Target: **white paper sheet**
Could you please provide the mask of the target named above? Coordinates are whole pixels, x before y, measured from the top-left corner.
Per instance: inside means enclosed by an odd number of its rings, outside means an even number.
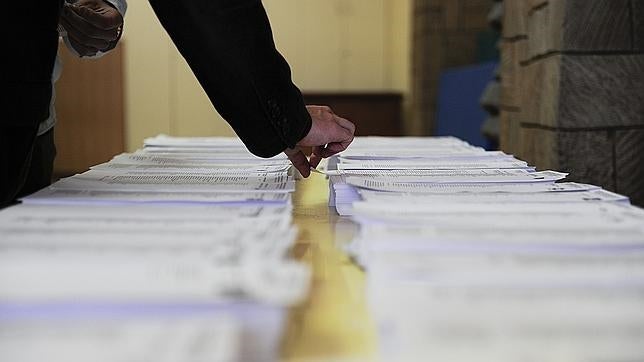
[[[295,185],[291,177],[283,174],[269,173],[259,173],[252,175],[239,175],[235,176],[211,175],[164,174],[148,175],[107,175],[98,171],[88,171],[87,173],[63,179],[50,186],[53,189],[92,190],[103,191],[140,191],[173,192],[188,191],[186,192],[205,191],[228,192],[248,192],[252,191],[271,192],[294,192]]]
[[[191,148],[179,147],[175,148],[169,147],[162,147],[160,148],[146,148],[142,150],[137,150],[135,154],[151,155],[153,156],[160,157],[181,158],[191,160],[241,160],[262,162],[264,159],[254,155],[244,150],[237,150],[198,148]],[[268,159],[273,161],[278,160],[286,160],[287,156],[285,154],[281,154]]]
[[[428,170],[348,170],[342,171],[343,175],[353,176],[368,179],[373,179],[383,181],[407,183],[472,183],[476,184],[487,183],[527,183],[548,182],[552,183],[564,179],[568,174],[551,171],[531,172],[524,170],[516,170],[508,169],[502,170],[497,169],[493,170],[442,170],[438,171]]]
[[[644,287],[644,249],[627,253],[591,252],[584,253],[558,252],[520,252],[508,250],[489,250],[451,251],[438,249],[421,253],[415,252],[373,251],[368,254],[368,269],[371,277],[388,281],[412,282],[436,285],[461,285],[467,283],[480,285],[516,287],[540,287],[545,285],[565,287],[590,286],[602,287],[630,285]]]
[[[182,137],[170,136],[163,134],[161,134],[154,137],[146,138],[143,143],[146,147],[150,146],[163,147],[178,147],[182,146],[195,147],[213,147],[222,148],[227,147],[238,148],[245,148],[243,143],[238,137]]]
[[[239,160],[208,158],[199,158],[184,156],[180,157],[175,154],[171,154],[163,157],[155,154],[135,153],[133,154],[123,154],[115,156],[111,162],[119,164],[146,165],[186,166],[207,167],[229,167],[233,166],[238,167],[251,167],[259,165],[285,165],[289,161],[280,159],[257,159]]]
[[[310,274],[305,266],[297,262],[277,261],[269,259],[263,262],[258,260],[251,263],[231,264],[216,263],[209,259],[192,256],[148,255],[145,259],[124,255],[86,255],[82,258],[52,258],[48,255],[25,254],[22,258],[19,253],[0,253],[0,300],[15,303],[27,303],[35,301],[60,302],[90,302],[101,301],[115,303],[134,302],[147,303],[223,302],[244,299],[279,305],[292,305],[306,296]]]
[[[478,148],[470,148],[466,147],[452,148],[447,147],[427,150],[405,149],[400,149],[396,150],[384,149],[369,151],[352,150],[341,153],[340,157],[347,159],[364,160],[385,160],[408,159],[448,160],[461,159],[502,159],[513,158],[513,156],[497,151],[488,151]]]
[[[194,233],[198,230],[221,234],[228,230],[272,232],[289,230],[292,219],[289,215],[270,217],[239,217],[232,219],[227,215],[222,215],[211,217],[190,215],[180,216],[166,215],[168,216],[158,215],[154,217],[142,216],[126,212],[120,215],[111,215],[94,212],[83,215],[57,214],[44,215],[10,214],[3,214],[0,220],[0,235],[7,232],[22,232],[26,235],[33,231],[42,230],[48,231],[61,230],[94,230],[98,233],[109,233],[116,229],[126,231],[140,230],[160,233],[164,231]]]
[[[388,148],[425,148],[434,145],[457,145],[455,146],[470,145],[467,142],[455,137],[450,136],[428,137],[412,137],[414,136],[396,137],[370,136],[362,136],[355,138],[351,146],[352,149],[379,148],[385,147]]]
[[[241,328],[235,320],[229,317],[203,314],[198,316],[154,318],[138,317],[123,317],[115,319],[63,320],[49,320],[39,321],[29,320],[3,321],[0,327],[0,359],[5,361],[36,362],[141,362],[146,361],[169,362],[232,362],[239,361],[242,341]]]
[[[204,174],[215,173],[249,173],[253,174],[257,173],[278,172],[282,173],[289,171],[290,164],[276,165],[269,164],[265,165],[213,164],[176,164],[172,165],[164,164],[125,164],[109,162],[90,167],[91,170],[107,171],[114,173],[125,173],[134,171],[138,172],[153,173],[200,173]]]
[[[595,360],[609,361],[638,360],[644,358],[644,349],[641,343],[644,334],[641,327],[644,323],[643,303],[641,289],[612,287],[604,288],[578,288],[544,287],[514,288],[467,285],[448,287],[424,286],[414,283],[408,285],[392,284],[374,290],[369,297],[376,320],[383,359],[406,361],[422,360],[507,362],[528,360],[581,362]]]
[[[604,190],[599,190],[579,192],[552,192],[530,193],[457,193],[446,195],[407,193],[386,193],[369,190],[361,190],[360,194],[363,200],[368,201],[386,202],[402,204],[433,204],[456,203],[547,203],[602,202],[628,202],[628,197]]]
[[[403,170],[407,169],[420,170],[446,170],[469,169],[519,169],[534,170],[534,168],[529,166],[526,162],[517,160],[477,162],[468,161],[460,162],[437,161],[429,162],[422,160],[384,161],[362,160],[339,159],[341,161],[338,165],[338,170]]]
[[[154,219],[161,218],[190,218],[207,220],[216,219],[226,219],[232,222],[240,218],[252,218],[291,217],[292,205],[212,205],[206,204],[184,205],[178,205],[171,207],[148,205],[101,205],[97,206],[91,205],[37,205],[23,204],[0,210],[0,217],[7,215],[36,216],[57,216],[83,217],[87,216],[100,217],[123,217],[134,216],[138,218]]]
[[[596,186],[576,183],[557,183],[553,184],[549,183],[515,184],[486,184],[482,183],[478,184],[459,183],[447,184],[413,183],[398,182],[394,180],[386,180],[370,179],[353,176],[346,176],[345,182],[350,185],[362,188],[380,191],[389,192],[443,194],[466,193],[478,194],[483,193],[524,193],[547,192],[587,191],[600,189]]]
[[[149,191],[145,192],[129,191],[108,191],[61,189],[46,188],[22,199],[22,203],[37,204],[162,204],[166,205],[179,204],[244,204],[248,205],[259,204],[289,204],[291,200],[291,195],[287,193],[281,193],[271,192],[267,193],[257,192],[244,193],[226,192],[160,192]]]
[[[510,217],[514,215],[527,214],[540,214],[561,215],[576,214],[580,215],[591,214],[608,214],[612,213],[619,214],[627,213],[640,218],[644,216],[644,210],[626,204],[618,203],[560,203],[556,204],[538,203],[527,205],[511,203],[507,204],[485,203],[471,203],[467,204],[457,203],[413,204],[393,204],[389,202],[377,202],[358,202],[354,204],[355,209],[365,215],[383,216],[390,215],[396,216],[407,215],[437,214],[442,215],[452,214],[457,215],[471,215],[493,213]]]

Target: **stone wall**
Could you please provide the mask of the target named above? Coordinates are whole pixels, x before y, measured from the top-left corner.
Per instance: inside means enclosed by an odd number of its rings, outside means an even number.
[[[596,184],[629,196],[634,204],[644,205],[644,0],[504,0],[504,13],[503,40],[501,44],[501,149],[532,163],[541,169],[553,169],[570,172],[572,180]]]

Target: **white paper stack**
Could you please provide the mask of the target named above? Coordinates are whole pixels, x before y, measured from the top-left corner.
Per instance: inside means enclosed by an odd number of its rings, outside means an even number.
[[[536,171],[523,161],[499,152],[487,152],[452,138],[360,138],[351,149],[329,163],[332,202],[341,215],[350,215],[358,223],[359,233],[346,249],[366,269],[369,301],[377,324],[382,361],[611,361],[644,360],[644,249],[644,210],[631,206],[627,198],[595,186],[562,181],[567,174],[551,171]]]
[[[411,137],[405,138],[364,137],[356,139],[351,148],[329,163],[328,172],[330,176],[331,194],[330,202],[336,209],[340,215],[351,215],[353,211],[353,204],[363,199],[360,190],[370,190],[403,193],[443,193],[476,192],[476,190],[504,188],[509,185],[527,188],[542,188],[564,178],[566,174],[550,171],[537,172],[526,163],[502,152],[484,150],[452,137],[422,138]]]
[[[23,199],[23,204],[0,211],[0,359],[10,361],[264,361],[277,359],[281,333],[287,308],[299,302],[307,295],[310,273],[306,266],[286,257],[296,238],[296,231],[291,222],[291,193],[295,189],[289,161],[283,156],[263,160],[250,155],[238,138],[178,138],[159,136],[145,141],[145,149],[121,155],[84,173],[60,180],[48,188]]]

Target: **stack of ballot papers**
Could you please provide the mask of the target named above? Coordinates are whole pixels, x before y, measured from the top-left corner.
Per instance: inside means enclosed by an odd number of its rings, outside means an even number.
[[[595,186],[565,181],[566,174],[554,171],[537,171],[527,163],[501,152],[489,152],[454,138],[373,138],[357,138],[351,148],[329,162],[326,171],[330,180],[330,202],[341,215],[349,215],[358,225],[357,235],[346,248],[356,262],[366,269],[368,301],[378,329],[380,357],[384,361],[644,361],[644,210],[631,206],[628,198]]]
[[[178,138],[159,136],[145,141],[145,147],[133,153],[122,154],[81,174],[62,179],[49,187],[24,198],[21,204],[0,211],[0,359],[13,362],[30,361],[72,362],[77,361],[276,361],[287,308],[307,297],[310,272],[306,266],[287,257],[297,233],[292,223],[291,194],[295,187],[290,162],[283,155],[263,160],[250,154],[237,138]]]

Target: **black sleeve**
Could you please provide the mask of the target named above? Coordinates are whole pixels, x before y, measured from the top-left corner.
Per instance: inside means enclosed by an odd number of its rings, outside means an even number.
[[[3,3],[3,12],[8,15],[3,20],[4,29],[12,29],[12,34],[3,38],[3,54],[0,60],[0,88],[2,92],[0,99],[0,108],[3,112],[0,116],[0,208],[13,202],[28,179],[39,123],[48,118],[52,91],[52,75],[58,44],[58,23],[62,1],[14,1]]]
[[[268,18],[260,0],[149,0],[157,16],[177,47],[188,63],[216,109],[231,126],[252,153],[261,157],[271,157],[294,145],[308,134],[311,127],[311,119],[306,109],[299,89],[292,83],[290,68],[275,46]]]
[[[58,46],[58,21],[62,0],[41,2],[16,1],[3,4],[3,11],[7,14],[12,14],[2,21],[6,29],[15,29],[14,33],[3,40],[3,55],[0,60],[0,85],[3,90],[0,105],[3,114],[0,118],[0,126],[37,127],[39,123],[49,118],[49,110],[52,93],[52,74]]]

